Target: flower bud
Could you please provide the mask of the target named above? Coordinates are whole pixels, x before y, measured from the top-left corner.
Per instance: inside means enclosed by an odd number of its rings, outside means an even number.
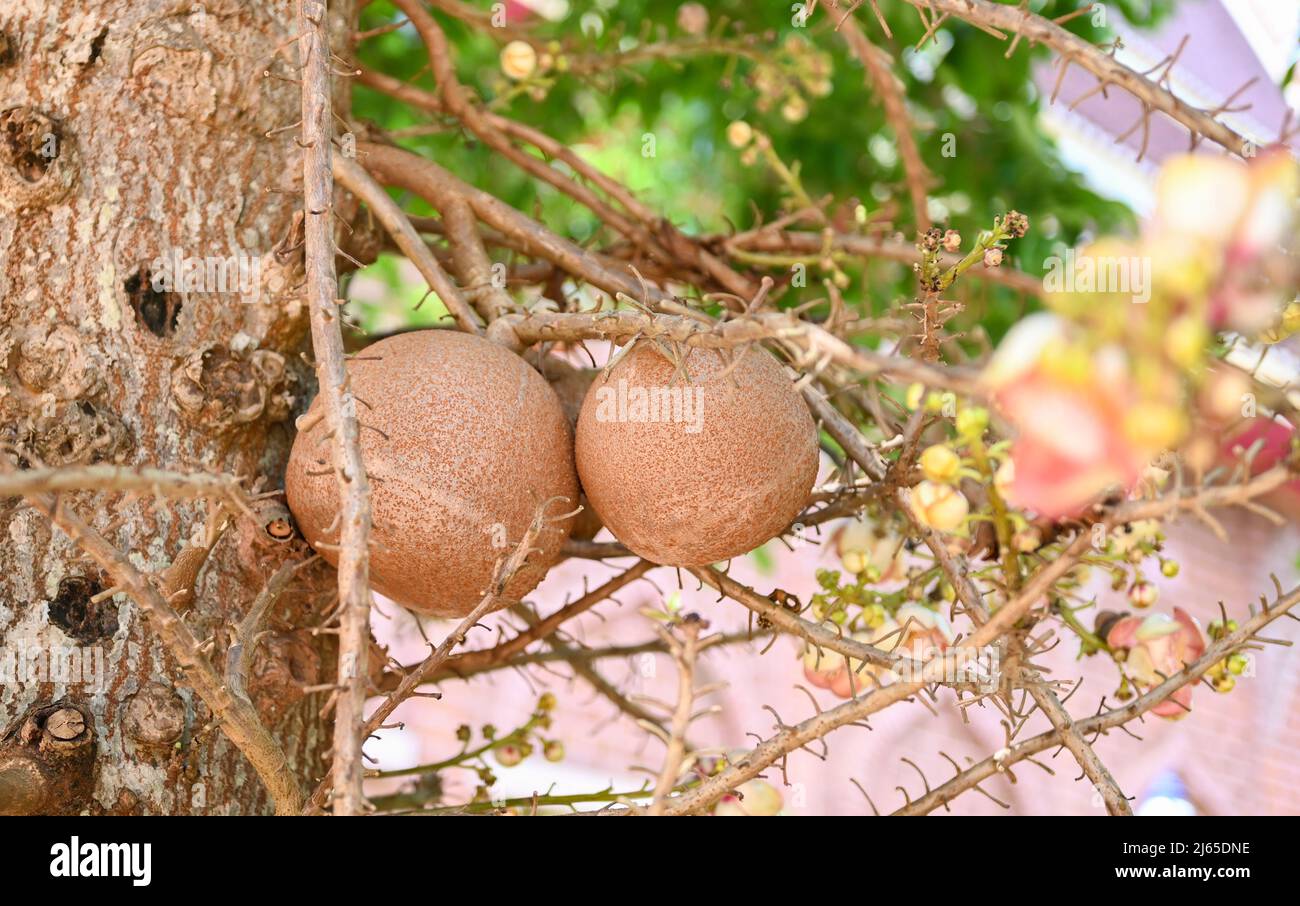
[[[500,54],[500,66],[503,73],[509,78],[516,81],[521,81],[530,77],[537,68],[537,54],[532,45],[525,41],[519,40],[513,40],[504,47]]]
[[[1041,532],[1036,527],[1030,526],[1015,533],[1012,539],[1012,545],[1019,553],[1030,553],[1038,549],[1042,544]]]
[[[922,481],[909,491],[909,505],[914,516],[921,525],[943,532],[953,531],[961,526],[969,512],[969,504],[965,497],[951,485],[927,481]]]
[[[1158,597],[1158,588],[1153,584],[1146,581],[1137,581],[1130,588],[1128,594],[1131,603],[1138,608],[1146,608],[1155,603]]]
[[[800,122],[806,118],[808,114],[808,104],[800,95],[793,95],[782,105],[781,112],[782,116],[788,123],[796,123]]]
[[[989,423],[989,414],[987,410],[981,407],[974,406],[963,408],[956,417],[956,427],[959,434],[964,437],[977,438],[982,436]]]
[[[745,120],[735,120],[730,123],[726,130],[726,136],[729,143],[734,147],[738,149],[746,147],[751,141],[753,137],[753,129]]]
[[[922,471],[926,478],[932,482],[949,483],[956,479],[961,467],[961,459],[947,444],[936,444],[927,448],[920,456],[919,463]]]
[[[734,792],[723,795],[714,810],[714,816],[776,816],[784,805],[781,793],[771,784],[760,778],[755,778],[740,785]]]
[[[1015,479],[1015,464],[1013,459],[1009,458],[1001,462],[994,475],[994,490],[1005,500],[1007,498]]]
[[[677,11],[676,21],[679,28],[690,35],[701,35],[708,29],[709,21],[709,14],[707,10],[700,2],[689,2],[681,5]]]
[[[523,759],[524,755],[521,747],[513,743],[507,743],[496,748],[494,752],[494,756],[497,762],[503,767],[512,767],[518,765]]]

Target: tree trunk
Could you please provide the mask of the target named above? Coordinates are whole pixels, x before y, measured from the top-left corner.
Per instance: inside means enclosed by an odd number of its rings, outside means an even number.
[[[293,3],[273,0],[8,0],[0,14],[0,441],[21,466],[114,463],[236,474],[260,491],[280,489],[294,422],[313,389],[311,371],[302,357],[309,320],[300,297],[300,156],[293,129],[265,136],[299,119]],[[0,812],[247,813],[268,810],[267,792],[162,649],[136,604],[123,594],[99,598],[107,579],[41,514],[12,498],[0,506]],[[248,678],[249,693],[307,789],[322,773],[330,736],[324,696],[302,690],[332,680],[332,637],[314,634],[331,602],[333,572],[317,566],[304,570],[272,612]],[[269,576],[285,561],[307,556],[277,498],[259,502],[256,519],[233,516],[189,594],[174,599],[197,638],[211,640],[210,656],[222,666],[231,631]],[[187,588],[186,569],[216,521],[207,504],[78,491],[61,500],[171,590]],[[328,27],[340,49],[355,23],[355,0],[333,0]],[[336,79],[336,111],[347,116],[347,80]]]

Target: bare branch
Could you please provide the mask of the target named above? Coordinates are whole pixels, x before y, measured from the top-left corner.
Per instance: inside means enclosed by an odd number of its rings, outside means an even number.
[[[1062,56],[1062,64],[1073,63],[1093,74],[1104,85],[1116,85],[1129,93],[1148,109],[1161,112],[1182,125],[1194,136],[1203,136],[1242,158],[1249,156],[1255,144],[1219,121],[1210,113],[1188,104],[1158,83],[1131,69],[1106,52],[1061,27],[1056,23],[1031,12],[1024,6],[1012,6],[985,0],[906,0],[914,7],[960,18],[986,30],[995,29],[1013,34],[1030,42],[1044,44]]]
[[[335,155],[332,162],[334,176],[342,186],[363,201],[371,210],[393,239],[395,244],[417,269],[428,285],[438,296],[463,331],[482,334],[482,327],[459,290],[448,276],[422,238],[399,207],[362,167],[343,156]]]
[[[359,420],[345,365],[335,271],[334,206],[330,48],[325,30],[328,0],[299,0],[297,22],[302,81],[302,125],[306,292],[312,331],[312,342],[324,419],[332,437],[333,467],[337,477],[341,509],[341,522],[338,570],[340,609],[338,672],[332,768],[336,793],[335,814],[356,815],[366,811],[362,789],[362,715],[364,704],[370,604],[368,543],[371,520],[369,485],[359,441]]]

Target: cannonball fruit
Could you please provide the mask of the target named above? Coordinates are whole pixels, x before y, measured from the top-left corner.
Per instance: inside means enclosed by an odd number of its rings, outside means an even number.
[[[696,348],[685,351],[681,370],[653,342],[641,341],[592,385],[585,399],[576,430],[575,450],[582,487],[600,519],[626,547],[652,562],[676,566],[701,566],[747,553],[787,528],[806,504],[816,476],[819,456],[816,430],[810,414],[777,360],[760,347],[750,346],[727,361],[715,350]]]
[[[480,337],[444,330],[424,330],[396,335],[371,345],[348,365],[362,426],[360,440],[371,485],[373,524],[370,569],[372,588],[412,610],[443,617],[466,616],[483,598],[499,560],[514,551],[542,502],[558,497],[547,513],[556,517],[575,510],[578,493],[570,426],[558,398],[545,379],[513,353]],[[328,562],[337,563],[339,499],[327,429],[322,418],[297,434],[286,473],[286,498],[304,536]],[[516,599],[532,590],[558,558],[571,526],[571,519],[547,524],[534,545],[539,548],[506,587],[506,597]],[[309,426],[321,402],[317,398],[303,423]]]

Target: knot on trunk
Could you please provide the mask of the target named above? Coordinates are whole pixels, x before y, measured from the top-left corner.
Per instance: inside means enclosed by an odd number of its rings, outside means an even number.
[[[80,812],[90,802],[95,783],[94,768],[96,745],[91,714],[84,706],[64,700],[32,708],[7,729],[0,738],[0,815],[73,814]]]
[[[71,325],[59,325],[50,330],[34,327],[0,339],[0,382],[6,392],[0,394],[0,441],[25,454],[24,458],[49,466],[79,465],[121,461],[131,448],[130,434],[122,420],[102,400],[104,389],[102,359]]]
[[[231,433],[258,421],[277,422],[287,418],[294,402],[284,357],[276,352],[260,349],[233,349],[222,344],[210,343],[191,353],[172,374],[170,405],[188,424],[221,434]]]
[[[15,211],[46,207],[64,198],[76,182],[78,170],[75,151],[71,142],[66,140],[53,119],[29,107],[19,106],[0,111],[0,205]]]

